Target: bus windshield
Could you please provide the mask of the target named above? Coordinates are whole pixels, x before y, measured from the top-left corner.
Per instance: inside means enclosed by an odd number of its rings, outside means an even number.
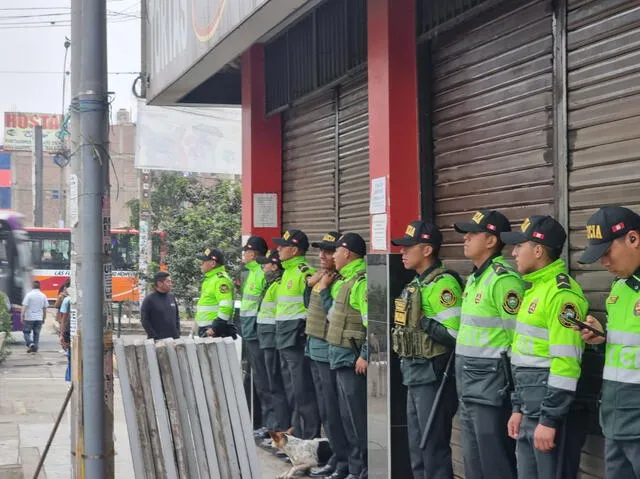
[[[111,251],[112,265],[113,271],[133,271],[137,269],[138,265],[139,254],[138,235],[135,233],[112,233],[111,240],[112,246]]]
[[[45,269],[68,270],[70,259],[70,239],[69,235],[62,232],[48,233],[42,233],[30,234],[29,240],[31,248],[31,258],[34,269]]]

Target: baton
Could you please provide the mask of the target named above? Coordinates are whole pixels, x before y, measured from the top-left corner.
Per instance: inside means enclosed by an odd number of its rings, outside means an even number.
[[[356,364],[358,359],[360,355],[360,348],[358,348],[355,338],[351,337],[349,340],[350,343],[353,351],[356,357],[354,361],[353,368],[355,369]]]
[[[426,447],[430,430],[433,424],[439,403],[440,402],[443,390],[449,375],[455,353],[456,352],[452,351],[449,358],[439,387],[436,394],[427,422],[426,427],[421,440],[420,447],[423,451]]]

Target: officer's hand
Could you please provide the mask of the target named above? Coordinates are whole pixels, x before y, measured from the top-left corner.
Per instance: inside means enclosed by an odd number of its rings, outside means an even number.
[[[230,336],[234,340],[238,339],[237,338],[237,330],[236,326],[232,323],[228,323],[227,326],[226,332],[226,336]]]
[[[322,289],[326,289],[332,284],[335,279],[336,275],[336,272],[325,272],[319,282],[320,284],[320,288]]]
[[[579,330],[582,338],[585,343],[590,344],[601,344],[605,342],[606,338],[595,334],[587,329],[581,329],[577,326],[574,326],[574,329]],[[594,317],[588,314],[585,323],[594,328],[600,331],[605,332],[600,322]]]
[[[549,451],[555,447],[555,441],[556,429],[551,427],[545,426],[539,423],[534,432],[534,447],[539,450],[544,452]]]
[[[312,288],[320,281],[324,274],[324,271],[318,271],[313,275],[307,278],[307,286],[311,287]]]
[[[207,335],[205,336],[213,337],[215,336],[215,332],[212,328],[208,328],[205,333]]]
[[[515,440],[518,438],[520,427],[522,421],[523,415],[522,413],[512,413],[507,425],[508,433],[509,437]]]
[[[355,366],[355,370],[356,374],[363,375],[365,375],[367,370],[368,363],[369,362],[361,357],[359,357],[356,362]]]

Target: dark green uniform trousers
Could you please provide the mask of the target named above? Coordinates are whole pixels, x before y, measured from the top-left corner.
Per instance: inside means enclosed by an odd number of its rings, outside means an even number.
[[[608,479],[640,479],[640,440],[631,440],[627,441],[621,440],[616,440],[605,438],[605,477]]]

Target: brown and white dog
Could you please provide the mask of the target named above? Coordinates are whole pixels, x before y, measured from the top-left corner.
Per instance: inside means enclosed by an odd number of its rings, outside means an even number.
[[[332,454],[331,448],[326,438],[320,438],[308,440],[298,438],[292,435],[291,429],[285,432],[269,432],[272,439],[273,447],[285,453],[291,461],[292,465],[290,470],[276,477],[276,479],[287,479],[301,476],[307,473],[309,469],[326,463]]]

